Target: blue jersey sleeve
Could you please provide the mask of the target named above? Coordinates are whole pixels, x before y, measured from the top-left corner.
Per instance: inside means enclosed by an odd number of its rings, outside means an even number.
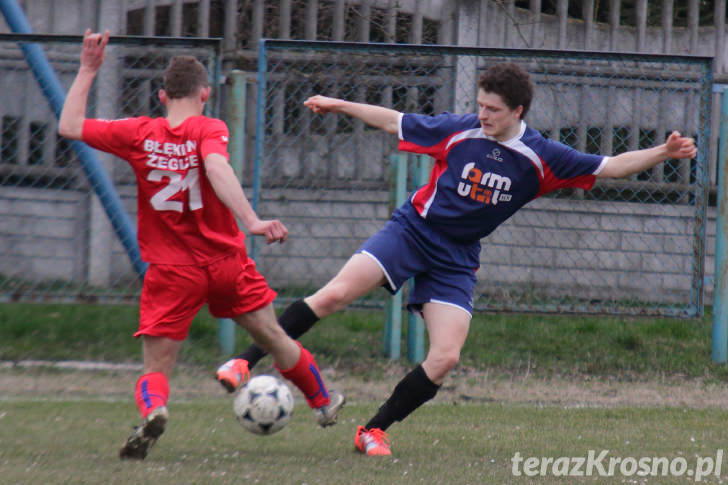
[[[479,129],[479,123],[476,115],[456,115],[449,113],[444,113],[434,116],[407,113],[401,116],[399,134],[400,141],[399,146],[400,150],[418,153],[424,153],[437,158],[444,153],[447,143],[454,135],[469,129]]]
[[[549,139],[544,139],[544,143],[539,151],[544,163],[544,182],[540,192],[542,194],[563,188],[582,188],[588,190],[592,188],[596,179],[596,173],[606,158],[600,155],[586,154],[560,143]]]

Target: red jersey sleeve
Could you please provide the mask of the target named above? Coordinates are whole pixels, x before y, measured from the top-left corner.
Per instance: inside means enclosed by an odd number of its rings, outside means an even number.
[[[227,126],[223,121],[216,119],[208,119],[201,137],[200,153],[203,160],[211,153],[216,153],[221,155],[228,159],[229,155],[227,149],[229,138],[229,134]]]
[[[99,150],[113,154],[123,158],[136,139],[140,122],[140,118],[125,118],[116,120],[94,119],[85,119],[82,134],[82,140],[90,146]]]

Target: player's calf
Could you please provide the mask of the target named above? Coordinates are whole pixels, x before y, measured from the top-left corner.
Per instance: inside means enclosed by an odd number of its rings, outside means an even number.
[[[300,343],[296,341],[301,351],[298,362],[292,367],[284,370],[275,365],[281,375],[296,385],[303,394],[309,406],[313,409],[318,423],[323,427],[335,424],[338,412],[343,406],[345,402],[345,398],[343,394],[337,391],[329,392],[324,382],[313,356]]]

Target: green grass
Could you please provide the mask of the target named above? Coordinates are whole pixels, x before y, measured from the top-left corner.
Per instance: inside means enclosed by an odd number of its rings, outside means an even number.
[[[409,419],[407,426],[392,427],[391,436],[396,451],[393,457],[366,459],[353,451],[353,428],[371,412],[371,405],[353,405],[344,409],[341,424],[324,430],[314,426],[309,410],[298,405],[291,423],[275,436],[259,437],[246,432],[235,422],[227,399],[174,403],[169,428],[144,462],[119,462],[116,453],[137,413],[127,404],[97,401],[64,402],[0,401],[0,466],[4,483],[155,483],[159,484],[196,483],[356,484],[405,483],[441,484],[530,483],[523,477],[518,481],[511,475],[511,459],[517,451],[524,456],[586,456],[589,450],[609,450],[609,457],[684,456],[692,468],[696,456],[714,456],[725,444],[722,426],[728,418],[727,411],[668,409],[571,409],[491,404],[487,405],[427,405]],[[684,478],[656,477],[649,483],[685,483]],[[537,478],[536,483],[564,483],[564,478],[549,476]],[[620,483],[624,477],[618,476],[601,479],[602,483]]]
[[[343,409],[338,426],[324,430],[317,428],[310,413],[299,400],[292,422],[277,435],[262,438],[245,432],[234,420],[230,398],[215,385],[215,392],[186,394],[181,390],[202,381],[214,386],[208,372],[226,357],[217,346],[217,321],[203,311],[197,317],[179,358],[192,374],[174,377],[170,427],[144,463],[118,461],[117,450],[139,417],[130,397],[134,376],[112,372],[88,374],[45,368],[0,370],[8,395],[0,398],[0,483],[236,483],[316,484],[445,483],[450,484],[519,483],[644,482],[640,477],[615,476],[565,480],[561,477],[513,477],[511,459],[517,451],[526,457],[586,456],[589,450],[609,450],[609,457],[685,457],[692,468],[697,456],[712,457],[724,446],[727,411],[713,408],[651,407],[597,408],[531,404],[529,396],[510,404],[454,397],[430,403],[390,430],[395,456],[381,459],[366,459],[352,450],[354,428],[368,419],[386,395],[371,397],[378,402],[352,402]],[[698,320],[522,315],[475,315],[460,366],[504,376],[567,377],[581,382],[585,375],[626,381],[695,378],[719,383],[726,380],[725,367],[710,364],[710,315]],[[135,306],[53,305],[0,304],[0,360],[100,360],[114,362],[141,362],[140,343],[130,336],[136,329],[138,312]],[[372,311],[348,311],[327,318],[301,339],[323,365],[335,367],[339,378],[353,375],[352,386],[397,373],[381,355],[383,313]],[[648,477],[647,483],[686,483],[687,477]],[[55,386],[46,399],[38,399],[41,382],[52,382]],[[249,339],[239,331],[235,348],[242,349]],[[104,378],[127,383],[104,390]],[[26,394],[13,388],[21,378]],[[716,483],[715,476],[701,483]]]
[[[725,367],[713,365],[710,360],[711,314],[699,319],[593,317],[542,315],[475,315],[461,359],[461,365],[478,369],[495,369],[501,372],[540,375],[592,375],[628,378],[644,376],[682,376],[724,380],[728,377]],[[139,362],[141,345],[130,335],[137,329],[138,309],[133,306],[5,304],[0,306],[0,360],[42,359],[47,360],[101,360],[115,362]],[[315,353],[320,361],[357,374],[386,364],[381,353],[384,315],[377,311],[347,311],[327,317],[300,340]],[[210,367],[225,358],[217,344],[217,321],[203,309],[196,318],[180,356],[180,361],[192,365]],[[236,348],[241,350],[249,344],[247,334],[238,330]]]

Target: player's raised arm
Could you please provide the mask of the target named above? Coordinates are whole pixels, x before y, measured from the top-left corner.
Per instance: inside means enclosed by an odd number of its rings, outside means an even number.
[[[80,140],[82,135],[83,125],[85,118],[88,95],[96,74],[103,63],[105,58],[105,47],[109,39],[108,29],[104,34],[93,33],[88,28],[84,36],[80,67],[76,77],[73,82],[66,97],[62,111],[59,118],[58,131],[61,136],[73,139]]]
[[[641,172],[669,159],[688,159],[695,158],[697,151],[693,138],[683,137],[679,132],[673,131],[667,139],[665,143],[651,148],[627,152],[608,158],[607,163],[597,176],[599,178],[605,178],[609,177],[616,178],[629,176]]]
[[[371,126],[392,134],[397,134],[399,129],[399,120],[400,112],[395,110],[379,106],[352,102],[336,98],[332,98],[320,95],[316,95],[307,99],[303,104],[317,114],[336,113],[344,114],[361,120]]]
[[[283,243],[287,238],[289,230],[278,220],[260,220],[247,199],[241,186],[238,181],[232,168],[223,155],[212,153],[205,158],[204,163],[207,176],[216,194],[220,199],[247,228],[251,234],[265,236],[268,244],[275,242]]]

